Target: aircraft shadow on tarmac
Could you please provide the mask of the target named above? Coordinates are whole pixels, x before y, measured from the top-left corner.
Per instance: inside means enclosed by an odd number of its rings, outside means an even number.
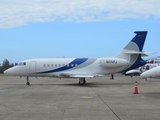
[[[113,86],[111,87],[115,86],[130,85],[134,84],[132,83],[108,83],[106,82],[105,84],[100,82],[93,82],[89,83],[89,82],[84,85],[80,85],[76,83],[68,83],[64,82],[66,83],[52,83],[50,84],[46,83],[42,83],[34,84],[34,83],[29,86],[70,86],[85,87],[104,87]]]

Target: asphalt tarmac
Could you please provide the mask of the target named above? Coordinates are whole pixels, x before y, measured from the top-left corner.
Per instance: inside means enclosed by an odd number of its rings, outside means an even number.
[[[116,75],[115,76],[114,80],[110,80],[109,77],[103,77],[90,79],[86,79],[86,84],[81,87],[78,83],[78,79],[69,79],[47,78],[30,78],[31,85],[27,86],[25,78],[21,78],[14,76],[6,76],[0,75],[0,120],[160,120],[160,82],[147,82],[139,76],[135,76],[132,78],[128,76]],[[138,90],[139,94],[133,94],[135,86],[135,81],[138,81]]]

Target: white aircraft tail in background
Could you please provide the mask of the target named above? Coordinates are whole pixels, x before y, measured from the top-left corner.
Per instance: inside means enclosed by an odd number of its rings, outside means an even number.
[[[135,37],[128,43],[120,53],[113,57],[95,58],[63,58],[35,59],[25,60],[23,61],[18,65],[7,70],[3,73],[7,74],[26,77],[27,83],[25,84],[29,85],[30,84],[29,79],[29,77],[48,77],[67,78],[79,78],[79,84],[82,85],[86,83],[85,77],[86,78],[91,78],[96,77],[105,76],[109,74],[119,73],[123,72],[142,66],[147,63],[141,57],[142,55],[146,55],[146,53],[142,51],[145,40],[146,39],[147,31],[138,31],[134,32],[136,33]]]

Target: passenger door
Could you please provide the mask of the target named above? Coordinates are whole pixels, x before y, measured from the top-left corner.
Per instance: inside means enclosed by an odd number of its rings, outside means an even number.
[[[36,74],[36,62],[35,61],[31,61],[29,65],[29,70],[30,74]]]

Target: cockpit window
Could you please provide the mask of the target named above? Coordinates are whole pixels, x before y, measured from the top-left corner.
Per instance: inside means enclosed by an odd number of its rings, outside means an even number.
[[[19,66],[25,66],[26,64],[26,62],[23,62],[19,63]]]

